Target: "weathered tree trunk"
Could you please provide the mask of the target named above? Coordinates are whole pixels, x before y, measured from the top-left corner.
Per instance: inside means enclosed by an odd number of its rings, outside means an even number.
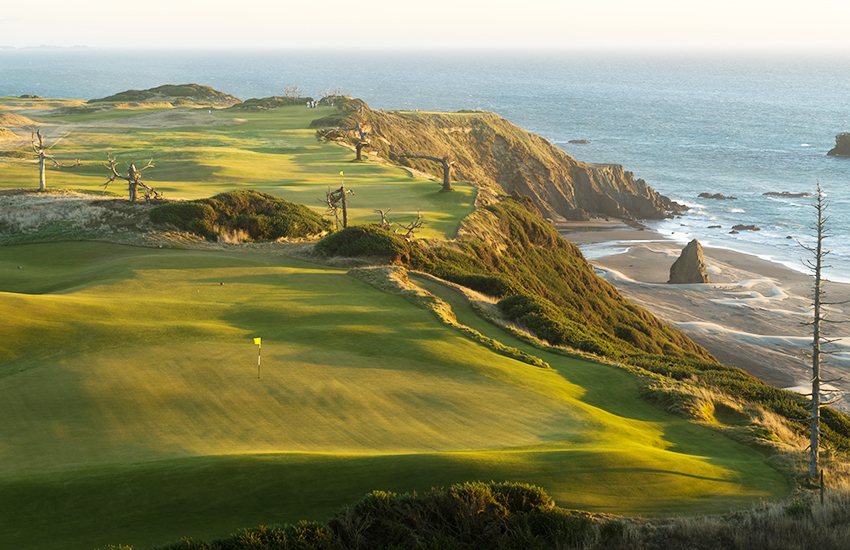
[[[340,189],[342,198],[342,206],[343,224],[343,228],[347,228],[348,224],[347,209],[347,203],[346,192],[343,184]]]
[[[809,474],[811,479],[817,481],[820,475],[819,460],[820,413],[821,401],[821,382],[820,371],[822,354],[821,345],[824,341],[821,330],[821,323],[825,318],[822,309],[823,301],[822,276],[823,258],[831,252],[823,247],[823,240],[827,237],[826,218],[825,213],[828,203],[818,182],[816,201],[814,205],[817,215],[816,223],[814,227],[816,234],[816,245],[811,247],[800,244],[808,251],[813,254],[814,258],[805,262],[814,275],[813,294],[813,315],[811,323],[813,329],[811,358],[812,362],[811,417],[809,456]]]
[[[44,153],[40,153],[38,159],[39,157],[39,191],[46,191],[46,184],[45,161],[45,157]]]
[[[128,170],[128,177],[129,199],[132,204],[136,201],[137,195],[138,180],[140,175],[137,171],[134,164],[131,164]]]
[[[137,192],[139,185],[145,189],[145,196],[146,200],[161,198],[159,193],[154,189],[141,182],[142,172],[146,169],[154,166],[151,158],[148,164],[140,169],[137,169],[133,163],[128,166],[128,175],[126,176],[119,174],[115,166],[115,160],[107,154],[108,164],[103,165],[111,170],[112,175],[104,185],[104,194],[110,182],[119,178],[125,180],[128,184],[129,198],[131,203],[135,202],[137,198]]]
[[[819,475],[819,451],[820,391],[821,319],[821,282],[822,260],[824,253],[822,244],[824,227],[823,202],[822,195],[818,187],[818,196],[816,205],[817,213],[817,239],[815,256],[814,283],[813,335],[812,348],[812,387],[811,404],[812,408],[810,442],[809,476],[813,479],[817,479]]]
[[[362,158],[362,149],[368,144],[366,143],[361,141],[356,144],[356,160],[361,162]]]
[[[443,178],[442,191],[452,191],[453,189],[451,185],[450,174],[451,168],[451,164],[448,160],[448,157],[444,157],[441,161],[443,165]]]
[[[406,158],[419,158],[441,163],[443,170],[442,192],[447,192],[453,190],[451,183],[451,166],[454,162],[450,162],[448,155],[442,158],[425,155],[402,154],[401,157]]]

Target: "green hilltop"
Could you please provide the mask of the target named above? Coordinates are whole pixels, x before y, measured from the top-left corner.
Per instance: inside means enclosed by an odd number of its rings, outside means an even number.
[[[489,164],[479,180],[458,169],[451,193],[413,167],[394,163],[388,127],[377,131],[383,113],[367,110],[376,145],[358,163],[351,137],[328,141],[326,129],[349,123],[360,110],[297,106],[237,111],[168,106],[82,110],[67,102],[0,98],[0,109],[30,114],[48,138],[64,136],[50,151],[57,158],[81,159],[81,167],[48,171],[46,194],[20,190],[36,186],[37,166],[11,157],[0,160],[0,390],[0,547],[28,548],[161,547],[182,537],[221,541],[241,528],[284,523],[295,527],[241,532],[247,548],[266,537],[323,547],[328,528],[341,537],[346,504],[390,510],[400,501],[405,509],[432,501],[451,508],[437,487],[455,496],[474,494],[498,517],[518,517],[479,528],[525,525],[526,547],[551,547],[529,522],[545,515],[563,527],[560,537],[586,537],[592,513],[648,516],[720,513],[786,497],[797,485],[803,407],[792,397],[716,360],[680,333],[628,301],[592,271],[576,247],[562,239],[540,211],[541,195],[530,198],[502,187],[503,170]],[[144,181],[166,195],[166,201],[130,204],[124,198],[95,196],[107,178],[106,150],[125,163],[155,160]],[[355,192],[349,199],[350,228],[328,233],[325,193],[342,185]],[[837,461],[848,449],[848,417],[830,410],[824,422],[829,455]],[[537,143],[536,139],[488,114],[508,142]],[[482,153],[454,141],[451,152],[472,169]],[[460,113],[450,122],[459,136],[482,130],[480,116],[467,133]],[[467,548],[486,540],[456,546],[433,533],[422,545]],[[413,239],[403,238],[404,228],[421,215],[426,223]],[[576,212],[617,198],[565,205],[561,212]],[[436,156],[441,150],[423,134],[420,150]],[[379,543],[415,547],[399,536]],[[638,205],[662,205],[648,193]],[[576,182],[590,172],[576,164]],[[462,485],[491,479],[505,484]],[[511,498],[531,499],[527,510]],[[527,163],[543,162],[528,149]],[[113,182],[110,192],[127,194]]]

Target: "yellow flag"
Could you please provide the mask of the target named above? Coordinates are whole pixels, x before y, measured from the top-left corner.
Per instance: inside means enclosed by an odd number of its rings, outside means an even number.
[[[259,338],[253,338],[254,344],[259,345],[261,344],[261,338],[257,337]]]
[[[340,171],[340,175],[343,176],[344,175],[344,171]]]

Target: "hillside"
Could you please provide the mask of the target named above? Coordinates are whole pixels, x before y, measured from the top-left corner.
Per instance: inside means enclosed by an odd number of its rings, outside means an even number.
[[[443,168],[434,161],[404,157],[405,154],[449,158],[452,178],[491,188],[503,193],[517,193],[531,198],[537,208],[549,218],[575,220],[586,219],[590,216],[609,216],[626,219],[654,219],[668,217],[687,208],[660,195],[619,165],[589,164],[577,161],[541,137],[517,127],[494,113],[480,112],[437,113],[372,111],[363,101],[353,100],[342,104],[341,113],[312,122],[311,126],[318,128],[352,128],[359,125],[366,137],[370,149],[394,164],[409,166],[442,178]],[[355,144],[362,139],[354,129],[344,132],[320,130],[320,136]]]
[[[176,211],[198,211],[219,236],[229,223],[286,210],[274,196],[324,212],[320,199],[331,185],[353,189],[350,227],[308,247],[302,242],[209,243],[175,228],[182,218],[160,225],[146,217],[152,206],[74,193],[79,219],[62,219],[61,195],[9,191],[0,252],[0,482],[0,547],[81,550],[111,544],[148,548],[184,537],[211,540],[251,526],[328,520],[344,505],[374,491],[427,494],[431,489],[482,479],[537,484],[562,508],[651,517],[723,512],[786,497],[795,485],[793,465],[804,445],[784,418],[800,411],[786,396],[716,361],[701,348],[628,301],[595,274],[576,248],[558,235],[532,198],[496,194],[507,171],[470,152],[467,169],[493,178],[482,191],[460,181],[452,193],[389,163],[353,162],[351,150],[334,143],[316,143],[311,118],[338,116],[331,108],[246,110],[241,125],[142,128],[123,110],[39,115],[70,132],[54,152],[86,162],[80,171],[51,171],[47,186],[101,190],[103,150],[122,142],[122,160],[156,157],[150,180],[168,194]],[[377,225],[376,207],[391,211],[391,226],[404,225],[420,211],[428,225],[413,241]],[[0,187],[23,187],[33,174],[29,164],[0,163]],[[839,448],[849,430],[839,414],[825,424],[832,448]],[[546,144],[517,132],[515,151]],[[493,117],[482,129],[509,127]],[[58,218],[39,219],[48,203]],[[423,139],[421,150],[437,151],[439,146]]]
[[[211,87],[194,84],[170,85],[170,84],[144,90],[127,90],[107,97],[89,100],[88,104],[121,103],[170,103],[178,105],[190,102],[225,107],[241,103],[239,99],[231,95],[216,90]]]

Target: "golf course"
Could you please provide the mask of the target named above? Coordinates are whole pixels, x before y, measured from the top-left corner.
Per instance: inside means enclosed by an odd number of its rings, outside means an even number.
[[[789,495],[789,477],[775,469],[764,451],[729,439],[720,428],[741,419],[716,415],[714,427],[673,415],[641,397],[642,379],[617,365],[544,349],[486,320],[454,286],[410,273],[410,285],[443,301],[461,325],[504,346],[538,358],[550,369],[515,359],[445,323],[430,310],[350,274],[362,264],[320,260],[309,255],[310,239],[238,244],[172,238],[175,228],[153,228],[143,237],[99,223],[96,216],[39,223],[37,209],[26,219],[0,219],[0,421],[0,548],[86,550],[121,544],[141,549],[189,538],[211,540],[247,527],[325,520],[371,491],[419,492],[469,481],[513,481],[541,486],[559,507],[600,513],[654,517],[725,513]],[[311,121],[337,112],[335,108],[298,106],[245,111],[149,104],[89,108],[80,100],[0,98],[0,114],[14,114],[36,123],[57,162],[76,168],[46,168],[47,198],[72,191],[101,209],[100,200],[126,203],[126,185],[117,180],[100,196],[108,177],[107,152],[123,165],[153,163],[143,180],[170,200],[194,200],[233,190],[254,190],[326,213],[326,192],[342,185],[349,189],[348,218],[352,226],[381,223],[380,208],[401,227],[421,216],[426,222],[414,238],[452,241],[476,207],[477,187],[457,181],[447,194],[435,179],[368,154],[360,163],[346,144],[317,140]],[[32,160],[29,128],[18,125],[2,149],[22,154],[0,157],[0,193],[38,188],[38,165]]]

